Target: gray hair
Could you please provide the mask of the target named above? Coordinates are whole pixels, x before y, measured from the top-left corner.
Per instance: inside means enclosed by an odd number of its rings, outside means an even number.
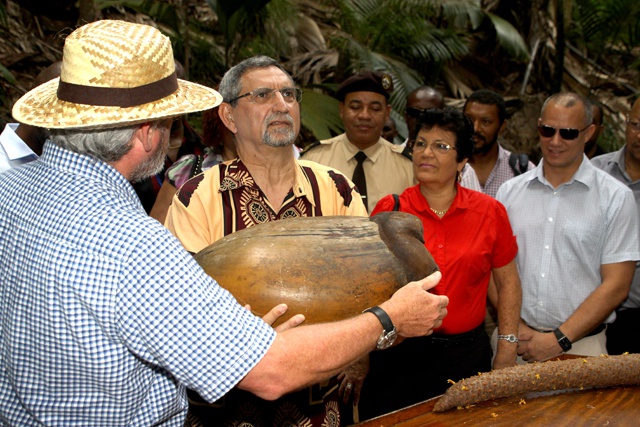
[[[242,87],[242,79],[246,73],[253,70],[271,67],[275,67],[284,72],[287,77],[291,80],[292,85],[294,85],[294,81],[290,74],[274,59],[263,55],[259,55],[244,60],[234,66],[226,72],[220,82],[218,91],[222,96],[225,102],[235,99],[240,95],[240,91]],[[237,100],[229,103],[235,108]]]
[[[550,96],[545,101],[542,107],[541,111],[544,112],[548,104],[552,102],[562,107],[569,108],[575,106],[578,102],[582,105],[585,116],[585,121],[584,125],[587,126],[591,125],[593,121],[593,112],[592,105],[588,99],[576,93],[570,92],[561,92]]]
[[[131,150],[131,141],[136,130],[142,125],[140,124],[126,126],[113,128],[88,130],[80,129],[49,129],[51,141],[57,145],[68,150],[81,154],[91,156],[107,163],[114,162],[119,160]],[[157,128],[161,126],[166,119],[151,122],[152,127]]]

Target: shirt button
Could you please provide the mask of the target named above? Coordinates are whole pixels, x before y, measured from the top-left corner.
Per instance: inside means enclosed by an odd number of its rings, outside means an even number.
[[[545,248],[547,250],[548,250],[550,246],[549,245],[545,245],[544,249]]]
[[[543,279],[545,277],[545,273],[542,273],[541,276]]]
[[[548,218],[549,222],[553,222],[553,218],[549,217],[551,218]]]
[[[440,243],[438,246],[439,249],[442,249],[443,247],[442,243],[441,245]]]
[[[543,307],[544,303],[543,305],[543,302],[540,302],[538,303],[539,307]]]

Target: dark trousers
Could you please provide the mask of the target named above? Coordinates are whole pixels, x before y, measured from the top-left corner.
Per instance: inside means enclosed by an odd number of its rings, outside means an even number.
[[[606,333],[607,341],[607,350],[609,354],[618,355],[625,352],[634,353],[640,353],[640,308],[635,308],[616,311],[617,316],[615,321],[608,325]]]
[[[489,338],[482,325],[467,334],[433,336],[408,339],[394,347],[381,351],[375,351],[370,354],[370,371],[364,383],[359,407],[360,419],[364,420],[400,409],[442,394],[451,384],[448,380],[455,381],[476,375],[480,372],[487,372],[491,370],[491,359],[492,355]]]

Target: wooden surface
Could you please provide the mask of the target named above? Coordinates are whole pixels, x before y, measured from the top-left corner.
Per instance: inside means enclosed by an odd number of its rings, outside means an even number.
[[[530,395],[517,396],[479,403],[466,409],[455,409],[440,413],[430,412],[439,396],[419,404],[357,424],[358,427],[377,427],[396,426],[407,427],[430,426],[530,426],[534,425],[539,426],[631,426],[640,424],[640,387],[635,386],[568,392],[537,397]]]

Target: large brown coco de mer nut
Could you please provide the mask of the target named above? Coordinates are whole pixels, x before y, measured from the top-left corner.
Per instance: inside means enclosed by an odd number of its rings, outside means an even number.
[[[394,292],[406,283],[425,277],[439,269],[424,245],[422,224],[416,216],[400,212],[384,212],[372,218],[342,216],[294,218],[266,223],[233,233],[205,248],[195,255],[195,259],[209,275],[217,280],[220,285],[230,291],[241,304],[250,304],[254,313],[260,317],[279,303],[286,303],[289,307],[287,318],[300,312],[305,315],[307,324],[339,320],[354,316],[371,306],[381,303],[391,297]]]

